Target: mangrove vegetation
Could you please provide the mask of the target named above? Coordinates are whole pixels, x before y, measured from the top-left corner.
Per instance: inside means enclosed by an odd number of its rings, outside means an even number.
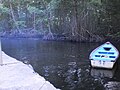
[[[38,37],[47,40],[67,40],[85,42],[98,42],[106,40],[106,39],[115,40],[119,41],[120,33],[120,24],[119,26],[120,20],[120,0],[0,0],[0,31],[1,36],[6,37]]]

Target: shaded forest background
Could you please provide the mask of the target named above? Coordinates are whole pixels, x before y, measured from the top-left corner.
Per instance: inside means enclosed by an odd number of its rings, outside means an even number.
[[[0,31],[1,36],[6,37],[38,37],[47,40],[69,40],[73,41],[90,42],[98,42],[106,40],[114,40],[119,41],[120,33],[120,0],[0,0]]]

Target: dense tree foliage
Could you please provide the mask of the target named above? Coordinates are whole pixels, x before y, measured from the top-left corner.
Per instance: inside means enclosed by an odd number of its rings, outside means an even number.
[[[56,36],[62,37],[61,40],[64,36],[64,39],[76,41],[101,41],[105,39],[106,38],[116,38],[120,37],[120,30],[119,32],[120,26],[119,24],[120,20],[120,10],[119,12],[120,5],[120,1],[118,0],[0,0],[0,31],[4,34],[19,34],[26,35],[30,34],[35,35],[43,35],[43,39],[55,39]]]

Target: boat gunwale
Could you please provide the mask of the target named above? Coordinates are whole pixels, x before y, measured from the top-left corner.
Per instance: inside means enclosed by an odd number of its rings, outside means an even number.
[[[98,49],[108,43],[112,45],[112,48],[113,46],[116,52],[117,50],[117,54],[118,54],[116,58],[115,57],[115,62],[117,60],[119,56],[119,52],[115,46],[111,43],[109,42],[107,42],[103,44],[94,49],[90,54],[89,58],[91,61],[91,58],[90,58],[93,53]],[[93,60],[94,60],[94,59],[93,58]],[[104,61],[104,60],[103,59],[103,61]],[[109,59],[109,61],[110,61],[110,60]]]

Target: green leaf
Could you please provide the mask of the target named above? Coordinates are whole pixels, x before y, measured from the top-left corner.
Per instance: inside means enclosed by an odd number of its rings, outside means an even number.
[[[91,3],[99,5],[103,5],[102,4],[101,0],[91,0]]]
[[[2,5],[4,4],[0,4],[0,12],[3,13],[9,13],[9,8],[8,8],[4,6]]]
[[[26,27],[25,22],[26,21],[16,21],[16,25],[20,27],[21,28],[22,28]]]
[[[28,10],[31,14],[34,13],[38,13],[39,11],[39,9],[33,6],[28,6]]]

